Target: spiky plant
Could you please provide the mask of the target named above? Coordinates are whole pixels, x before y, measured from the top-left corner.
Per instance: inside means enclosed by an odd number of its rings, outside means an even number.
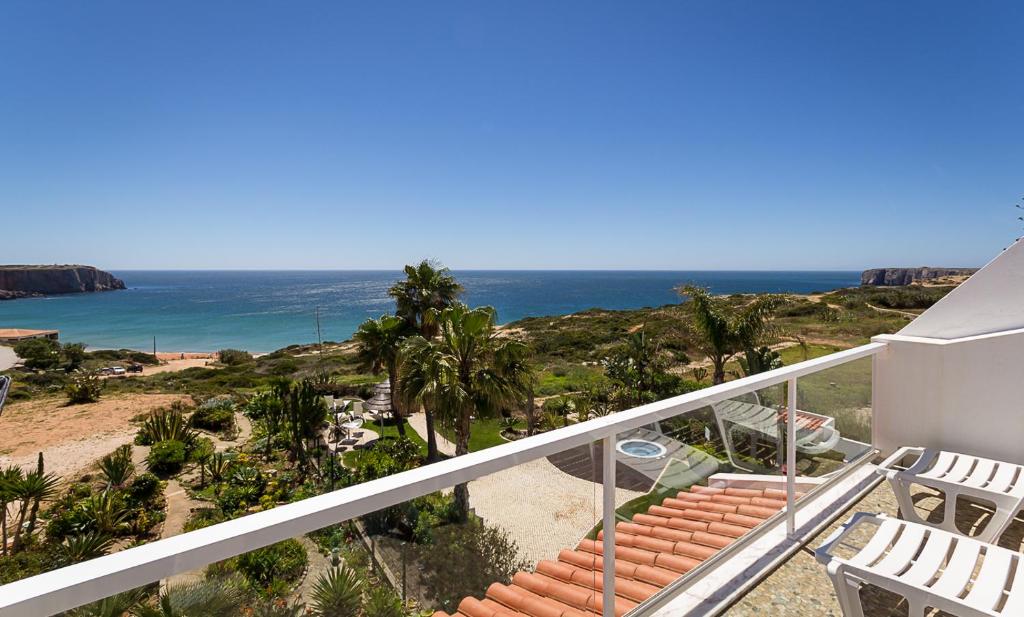
[[[335,617],[353,615],[357,615],[361,607],[364,582],[354,570],[343,565],[324,572],[319,576],[314,585],[310,596],[313,614],[319,617]]]
[[[55,474],[43,472],[42,454],[40,454],[39,463],[37,470],[27,474],[15,485],[15,497],[20,503],[16,519],[12,548],[15,551],[19,549],[27,537],[31,536],[34,531],[40,506],[44,501],[48,501],[56,495],[60,482],[59,478]]]
[[[405,613],[404,607],[400,599],[391,588],[385,585],[381,585],[371,589],[367,595],[363,608],[365,617],[403,617]]]
[[[124,525],[130,514],[129,510],[117,494],[109,489],[99,493],[95,493],[83,501],[80,505],[84,512],[89,525],[92,529],[101,533],[114,536],[123,529]]]
[[[17,501],[17,490],[23,479],[23,472],[19,467],[11,465],[0,471],[0,554],[7,554],[8,550],[8,531],[7,527],[8,509],[10,505]]]
[[[225,579],[215,578],[195,582],[169,585],[160,597],[155,605],[141,605],[133,611],[136,617],[215,617],[239,614],[242,604],[247,600],[240,581],[230,578]]]
[[[87,533],[66,537],[59,548],[61,554],[69,564],[89,560],[107,554],[114,543],[109,535],[99,531],[92,531]]]
[[[135,467],[132,461],[132,446],[129,444],[125,444],[116,449],[114,452],[103,457],[99,464],[100,470],[103,475],[107,479],[108,487],[119,489],[124,487],[128,482],[135,471]]]
[[[300,617],[306,614],[305,604],[297,602],[290,602],[280,598],[268,599],[259,602],[253,606],[250,617]]]
[[[67,617],[122,617],[143,603],[147,595],[145,589],[135,589],[108,597],[103,599],[69,611],[62,614]]]
[[[223,453],[219,452],[211,455],[206,465],[207,470],[210,472],[212,482],[220,482],[225,477],[231,460]]]
[[[184,443],[187,450],[191,450],[195,445],[199,435],[194,429],[190,428],[181,411],[176,409],[156,412],[144,421],[140,429],[138,442],[144,445],[149,445],[164,441],[178,441]]]

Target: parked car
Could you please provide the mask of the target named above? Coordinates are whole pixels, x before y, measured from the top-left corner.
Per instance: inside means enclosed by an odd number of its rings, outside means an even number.
[[[139,363],[132,363],[128,365],[127,370],[128,373],[143,373],[143,365]]]
[[[101,376],[108,376],[113,375],[114,371],[113,367],[105,367],[97,370],[97,374]]]
[[[112,374],[115,376],[125,376],[127,373],[126,368],[118,366],[120,367],[113,367],[112,370]]]

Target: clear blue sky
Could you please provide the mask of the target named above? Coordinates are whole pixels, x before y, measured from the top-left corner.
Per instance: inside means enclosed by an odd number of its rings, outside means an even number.
[[[109,268],[391,268],[427,256],[457,268],[848,269],[892,265],[980,265],[1020,234],[1013,205],[1024,193],[1024,9],[1020,2],[522,2],[47,2],[6,0],[0,11],[0,263],[82,262]]]

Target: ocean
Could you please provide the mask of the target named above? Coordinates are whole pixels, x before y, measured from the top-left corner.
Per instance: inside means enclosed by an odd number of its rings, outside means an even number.
[[[360,322],[394,308],[386,290],[402,273],[390,271],[114,271],[127,284],[128,290],[0,301],[0,327],[59,329],[62,342],[84,342],[91,348],[123,348],[152,350],[154,336],[158,351],[214,351],[229,347],[260,353],[317,340],[315,314],[318,307],[323,340],[341,341],[350,337]],[[495,306],[502,324],[528,316],[560,315],[591,308],[624,309],[659,306],[680,301],[673,288],[682,283],[692,283],[708,287],[715,293],[768,292],[808,293],[858,285],[861,273],[850,271],[456,271],[455,275],[465,288],[464,300],[471,305]]]

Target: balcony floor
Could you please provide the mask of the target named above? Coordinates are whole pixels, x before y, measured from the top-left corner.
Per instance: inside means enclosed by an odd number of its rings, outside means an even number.
[[[865,496],[847,512],[722,614],[726,617],[753,617],[776,616],[780,617],[843,616],[824,566],[816,561],[812,553],[836,528],[858,511],[887,513],[893,516],[899,515],[897,503],[888,483],[883,482]],[[870,586],[862,591],[866,617],[903,617],[908,613],[906,604],[901,597]],[[987,520],[992,511],[979,504],[965,504],[961,503],[957,510],[957,524],[959,529],[973,532]],[[914,495],[919,515],[930,520],[941,520],[944,501],[941,494],[924,489]],[[1024,550],[1024,522],[1019,517],[1000,539],[999,545],[1018,551]],[[935,615],[946,615],[938,611]]]

